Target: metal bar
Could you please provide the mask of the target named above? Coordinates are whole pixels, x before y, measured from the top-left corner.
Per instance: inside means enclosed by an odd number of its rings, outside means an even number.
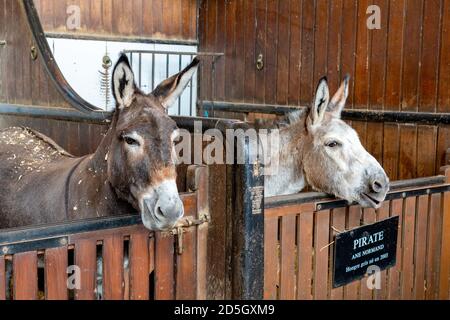
[[[151,81],[152,85],[151,90],[152,92],[155,88],[155,78],[154,80],[155,76],[155,55],[156,54],[152,53],[152,83]]]
[[[333,201],[333,196],[325,193],[313,192],[305,192],[291,195],[269,197],[265,199],[265,208],[273,208],[282,206],[299,204],[311,202],[316,202],[330,200],[340,207],[349,205],[345,200],[339,200],[337,199]],[[422,190],[426,190],[429,188],[433,188],[433,186],[445,183],[445,176],[435,176],[431,177],[395,181],[390,184],[390,190],[388,196],[393,197],[390,194],[402,193],[401,189],[409,189],[416,188]]]
[[[166,54],[166,78],[170,77],[169,76],[169,64],[170,54]]]
[[[391,200],[407,198],[412,197],[416,197],[424,195],[429,195],[433,194],[438,193],[450,192],[450,184],[441,186],[426,188],[415,189],[411,190],[399,191],[387,194],[385,201],[391,201]],[[343,200],[337,200],[333,201],[322,202],[316,203],[316,211],[328,210],[337,208],[344,207],[351,205],[347,201]]]
[[[208,56],[215,56],[219,57],[224,56],[224,53],[212,52],[198,52],[178,51],[157,50],[123,50],[124,53],[130,53],[128,52],[139,53],[144,53],[165,54],[170,54],[176,55],[178,54],[183,55]]]
[[[141,88],[142,84],[142,55],[140,52],[138,56],[139,57],[139,61],[138,65],[139,71],[138,78],[139,76],[139,88]]]
[[[135,215],[90,219],[83,220],[60,224],[45,225],[26,228],[5,229],[0,232],[0,245],[6,245],[23,242],[28,242],[32,241],[58,237],[68,236],[73,234],[94,231],[117,228],[141,224],[141,216],[136,214]]]
[[[348,110],[343,109],[342,118],[348,120],[382,122],[411,123],[432,124],[432,125],[443,124],[450,124],[450,113],[409,112],[381,111],[359,110],[358,109]],[[266,105],[262,104],[239,103],[219,101],[201,101],[202,107],[206,110],[213,110],[243,113],[258,113],[283,115],[291,111],[302,110],[306,108],[305,106],[273,105],[275,104]]]
[[[68,240],[67,237],[54,237],[56,238],[42,239],[3,245],[0,245],[0,256],[5,255],[11,255],[24,252],[36,251],[38,250],[54,248],[64,246],[68,244]]]
[[[180,95],[178,99],[178,115],[181,115],[181,96],[183,95]],[[182,60],[182,56],[180,53],[179,55],[178,68],[178,72],[182,71],[181,70]]]
[[[151,44],[164,44],[187,45],[197,45],[200,43],[196,40],[188,40],[166,39],[161,39],[144,37],[126,36],[111,36],[96,34],[70,33],[45,32],[45,36],[49,38],[62,38],[66,39],[87,40],[96,40],[112,42],[133,42]]]
[[[80,122],[98,124],[109,124],[111,120],[112,114],[111,112],[95,111],[89,113],[85,113],[72,109],[55,108],[35,106],[4,104],[0,103],[0,114],[35,118],[40,118],[76,122]]]
[[[112,112],[107,112],[99,111],[88,113],[84,113],[74,110],[58,108],[36,106],[32,106],[4,104],[0,104],[0,114],[11,116],[15,116],[37,118],[66,121],[80,122],[103,125],[109,125],[113,114]],[[176,122],[178,127],[193,132],[196,123],[201,123],[201,128],[203,132],[209,129],[216,129],[221,130],[224,134],[226,129],[238,128],[247,126],[245,123],[239,120],[214,118],[190,117],[184,116],[171,116]]]

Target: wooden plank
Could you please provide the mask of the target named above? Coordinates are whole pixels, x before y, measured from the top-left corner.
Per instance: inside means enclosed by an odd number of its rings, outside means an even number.
[[[315,90],[317,84],[313,83],[313,77],[314,71],[313,67],[314,59],[314,39],[315,17],[315,1],[302,1],[302,25],[301,58],[300,88],[300,103],[308,105],[312,102],[313,91]]]
[[[289,69],[288,92],[288,99],[287,103],[290,105],[299,105],[300,103],[299,97],[300,89],[301,54],[302,28],[302,1],[290,1],[290,29],[289,52]]]
[[[67,300],[68,298],[67,274],[68,260],[68,250],[67,246],[62,247],[47,249],[45,252],[45,296],[46,300]]]
[[[387,270],[384,270],[380,272],[380,278],[381,288],[374,291],[374,298],[378,300],[386,300],[387,298],[388,281]],[[377,221],[381,221],[387,219],[389,216],[390,207],[390,203],[386,201],[384,202],[383,202],[381,207],[376,211],[377,217]]]
[[[181,35],[183,39],[195,39],[195,37],[192,37],[190,27],[191,27],[190,23],[191,19],[195,19],[196,15],[195,14],[192,18],[191,16],[190,5],[194,6],[197,4],[190,1],[182,0],[181,3]],[[144,3],[146,2],[145,0]]]
[[[240,70],[240,72],[234,72],[232,79],[233,86],[235,90],[233,97],[238,101],[242,101],[244,94],[244,85],[246,81],[245,68],[245,49],[244,45],[245,37],[244,32],[245,28],[245,24],[244,15],[246,14],[244,11],[244,3],[249,0],[236,0],[235,11],[234,34],[234,51],[233,55],[234,59],[234,66],[235,70]]]
[[[131,234],[130,239],[130,251],[129,255],[130,269],[130,300],[149,300],[149,266],[150,262],[149,241],[149,232],[141,232],[137,233]]]
[[[438,298],[443,300],[445,299],[449,299],[449,295],[450,281],[449,279],[450,275],[450,233],[446,231],[450,230],[450,192],[444,193],[442,217],[442,233],[441,246],[440,269],[439,294]],[[446,177],[446,183],[450,183],[450,169],[447,169],[445,173]]]
[[[190,39],[192,39],[197,40],[199,36],[197,32],[198,24],[199,11],[198,6],[199,1],[189,1],[190,3]]]
[[[374,289],[369,288],[368,278],[367,276],[363,278],[362,278],[360,282],[361,282],[360,291],[360,299],[363,300],[369,300],[373,299],[374,291]],[[363,211],[363,223],[364,225],[368,225],[373,223],[376,222],[376,213],[374,209],[370,208],[365,208]]]
[[[370,47],[369,30],[366,24],[366,11],[369,4],[367,0],[358,1],[358,18],[357,31],[356,54],[355,58],[356,60],[355,74],[354,83],[355,81],[354,90],[354,107],[360,109],[368,109],[369,94],[368,96],[369,88],[369,80],[370,72],[369,68],[370,64]]]
[[[155,240],[154,233],[153,235],[149,240],[149,246],[148,250],[149,254],[148,253],[149,259],[149,273],[154,272],[155,268]],[[151,290],[153,289],[152,287]]]
[[[418,145],[421,151],[417,153],[417,170],[416,177],[426,177],[433,176],[436,172],[435,168],[436,158],[437,136],[437,126],[418,126],[417,146]]]
[[[5,300],[6,298],[6,275],[5,262],[5,258],[4,256],[0,256],[0,301]],[[1,3],[2,0],[0,0]]]
[[[265,217],[281,217],[291,215],[296,215],[300,212],[307,212],[315,210],[315,204],[313,203],[304,203],[302,204],[295,204],[276,207],[265,209]]]
[[[14,300],[36,300],[37,298],[38,285],[37,266],[37,252],[32,252],[19,253],[13,256],[13,262],[14,284],[13,290],[14,294]]]
[[[182,254],[177,254],[176,279],[176,300],[195,300],[197,295],[196,288],[197,278],[196,269],[197,271],[196,258],[196,228],[190,228],[183,234],[182,245]]]
[[[366,150],[381,164],[383,160],[383,153],[384,131],[383,133],[384,127],[384,123],[367,122],[367,132],[368,134],[366,140]]]
[[[279,283],[279,277],[278,244],[278,217],[265,217],[264,222],[264,299],[271,300],[277,299],[277,287]]]
[[[360,206],[350,206],[349,209],[347,225],[347,230],[350,230],[360,225],[361,214],[362,210]],[[344,298],[347,300],[354,300],[358,299],[358,294],[360,283],[359,281],[355,281],[348,284],[344,287]]]
[[[280,275],[280,300],[295,300],[295,285],[296,281],[295,272],[295,266],[296,250],[295,246],[296,224],[296,216],[286,216],[281,219],[281,230],[280,241],[281,243],[280,248],[281,252]]]
[[[400,125],[400,142],[399,165],[399,172],[398,179],[409,179],[414,178],[416,174],[417,152],[417,125]]]
[[[390,0],[389,5],[389,30],[387,52],[386,88],[385,95],[385,110],[400,110],[401,83],[403,32],[403,19],[399,19],[404,16],[404,8],[405,0]]]
[[[442,225],[441,221],[442,217],[441,204],[442,198],[442,194],[432,194],[430,198],[430,207],[428,219],[428,228],[427,233],[428,233],[426,265],[426,299],[429,300],[437,299],[438,295],[439,277],[439,265],[441,248],[440,247],[440,243],[442,232]]]
[[[335,235],[342,232],[345,232],[345,224],[348,207],[333,209],[332,214],[332,222],[330,228],[330,240],[329,238],[330,243],[335,240]],[[339,287],[337,288],[333,288],[333,284],[332,269],[330,271],[329,283],[330,293],[330,298],[333,300],[344,300],[344,286]],[[334,264],[334,251],[335,245],[333,242],[332,250],[330,250],[330,265],[333,266]]]
[[[446,153],[448,149],[449,147],[450,149],[450,126],[442,126],[438,128],[438,138],[436,156],[436,169],[440,168],[442,166],[446,165]]]
[[[279,1],[277,11],[277,37],[278,45],[276,54],[277,60],[276,65],[277,67],[274,82],[276,89],[276,104],[287,104],[289,84],[290,64],[289,58],[290,40],[291,42],[290,33],[291,26],[290,15],[290,1]],[[283,39],[287,39],[287,41],[283,41]]]
[[[197,293],[196,300],[207,300],[207,265],[208,257],[207,253],[208,249],[207,245],[208,237],[208,223],[203,223],[197,227],[197,236],[196,261],[197,268],[196,272],[197,276],[197,281],[196,285],[197,289]]]
[[[277,50],[279,41],[277,32],[278,28],[278,9],[279,1],[275,0],[266,0],[267,8],[265,36],[266,36],[266,44],[264,60],[265,84],[264,83],[265,90],[264,103],[276,103],[276,85],[275,85],[277,77]]]
[[[237,59],[235,49],[235,36],[236,28],[235,30],[236,18],[236,8],[237,6],[236,1],[231,1],[229,2],[225,2],[226,18],[225,40],[226,44],[225,51],[226,60],[225,79],[225,90],[227,90],[227,99],[232,99],[236,97],[236,83],[234,82],[236,73],[234,68],[236,59]],[[210,5],[212,4],[208,2],[208,10],[211,10]],[[208,83],[208,88],[210,85]]]
[[[112,33],[113,27],[113,20],[112,22],[113,16],[113,5],[112,0],[102,0],[102,20],[103,30],[107,33]],[[149,14],[147,10],[145,13],[144,11],[144,16]]]
[[[421,65],[419,79],[419,111],[424,112],[432,112],[436,111],[437,99],[439,59],[439,48],[441,19],[437,19],[440,15],[442,1],[424,1],[423,23],[422,38]]]
[[[400,142],[399,137],[400,133],[398,124],[384,123],[383,148],[383,158],[382,165],[386,173],[391,181],[398,180],[398,161],[400,146]]]
[[[255,31],[256,35],[255,44],[255,62],[257,57],[261,54],[265,57],[266,55],[266,42],[265,29],[267,22],[267,12],[266,1],[256,1],[255,6]],[[255,80],[255,89],[258,88],[254,93],[254,101],[263,102],[265,93],[265,73],[264,69],[262,70],[257,70]]]
[[[423,300],[425,297],[425,290],[426,284],[425,273],[426,257],[427,235],[428,213],[428,202],[429,196],[425,195],[418,197],[418,207],[416,219],[415,245],[414,260],[414,288],[413,295],[415,299],[419,300]]]
[[[104,298],[107,300],[122,300],[124,297],[123,278],[123,249],[124,241],[122,235],[118,234],[119,235],[112,235],[104,238],[103,245],[103,286]]]
[[[216,99],[225,100],[226,91],[225,82],[225,72],[228,62],[223,57],[217,61],[215,82],[216,84]],[[217,19],[217,33],[214,38],[215,40],[212,44],[213,48],[217,48],[218,52],[224,52],[227,44],[225,40],[226,34],[223,30],[225,30],[226,26],[226,18],[224,14],[216,14],[214,19]],[[217,12],[225,12],[225,7],[226,5],[224,1],[217,1]]]
[[[381,11],[381,29],[374,29],[370,30],[371,38],[370,66],[369,92],[369,109],[374,110],[383,108],[384,104],[384,98],[386,78],[386,56],[388,32],[389,32],[388,23],[388,13],[389,0],[376,0],[371,3],[371,5],[375,5],[379,7]]]
[[[314,247],[314,284],[313,282],[314,290],[314,299],[324,300],[328,298],[327,294],[328,280],[328,268],[329,246],[329,238],[330,210],[317,212],[315,215],[315,219]]]
[[[80,269],[80,288],[75,290],[75,300],[94,300],[95,298],[96,268],[96,240],[92,239],[86,239],[75,242],[75,263]]]
[[[142,0],[134,0],[131,7],[132,11],[131,15],[132,19],[132,23],[131,21],[132,26],[131,30],[133,35],[142,35],[143,33],[143,2],[146,2]],[[179,18],[171,21],[171,24],[175,25],[179,27],[181,26],[181,19]],[[180,36],[180,33],[178,33],[178,36]]]
[[[440,46],[439,80],[438,95],[437,112],[449,112],[450,98],[450,37],[448,36],[450,33],[450,1],[443,1],[442,12],[441,10],[442,20],[442,28]]]
[[[327,48],[328,26],[328,0],[322,1],[315,1],[315,19],[314,42],[314,46],[313,83],[314,88],[316,87],[320,78],[327,75]]]
[[[174,237],[171,235],[158,232],[155,235],[155,300],[172,300],[175,298],[174,285]]]
[[[423,0],[410,0],[405,2],[406,9],[405,14],[405,30],[404,37],[408,40],[404,42],[403,49],[403,64],[402,87],[402,93],[401,110],[412,111],[418,111],[418,80],[420,64],[421,44],[421,35],[423,4]]]
[[[90,13],[90,23],[89,28],[95,30],[102,30],[102,1],[98,1],[92,0],[90,2],[89,15]],[[138,10],[139,14],[142,15],[142,9]]]
[[[314,250],[313,243],[314,219],[314,211],[303,211],[298,218],[298,228],[297,238],[298,236],[297,245],[298,255],[297,286],[297,299],[306,300],[312,300],[312,279],[313,275],[312,262]]]
[[[340,68],[341,46],[341,29],[343,4],[343,0],[330,0],[328,5],[329,7],[329,14],[327,28],[327,64],[327,71],[328,83],[331,95],[335,95],[334,94],[338,88],[343,76],[341,76]]]
[[[349,89],[350,93],[347,100],[346,108],[353,108],[353,100],[355,69],[355,59],[354,55],[356,51],[357,17],[357,1],[343,1],[341,36],[341,55],[340,59],[341,63],[341,73],[340,78],[342,78],[344,74],[348,73],[353,78],[350,82]]]
[[[396,258],[396,263],[393,267],[388,270],[388,289],[387,298],[390,300],[396,300],[400,299],[401,293],[400,279],[401,275],[402,265],[402,256],[403,240],[402,236],[403,230],[403,199],[399,199],[391,201],[390,217],[399,216],[399,224],[397,241]]]
[[[408,299],[408,300],[412,298],[413,283],[414,261],[414,237],[416,209],[416,200],[413,196],[405,200],[404,219],[403,239],[402,256],[402,265],[401,288],[401,298],[404,299]]]

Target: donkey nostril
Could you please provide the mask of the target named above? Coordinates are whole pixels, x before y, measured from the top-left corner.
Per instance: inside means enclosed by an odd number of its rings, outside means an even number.
[[[375,192],[379,192],[383,189],[383,185],[378,181],[376,179],[373,183],[372,181],[372,186],[371,186],[373,191]]]

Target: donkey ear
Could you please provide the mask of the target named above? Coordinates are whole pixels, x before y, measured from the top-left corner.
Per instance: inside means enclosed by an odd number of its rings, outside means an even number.
[[[127,57],[125,54],[122,54],[119,59],[114,68],[113,73],[113,90],[113,94],[119,108],[129,107],[131,104],[133,96],[136,90],[136,86],[134,80],[134,75],[131,67]]]
[[[311,125],[315,125],[320,123],[322,121],[329,102],[329,90],[326,77],[323,77],[319,82],[317,87],[313,105],[310,109],[308,117]]]
[[[162,82],[156,87],[152,93],[152,95],[159,99],[164,108],[168,109],[177,99],[182,93],[188,84],[198,67],[200,61],[196,57],[186,68],[179,73],[167,79]]]
[[[331,100],[329,105],[328,106],[327,111],[333,114],[333,116],[340,118],[341,114],[342,111],[345,105],[348,96],[349,88],[348,90],[350,75],[346,74],[343,81],[341,85]]]

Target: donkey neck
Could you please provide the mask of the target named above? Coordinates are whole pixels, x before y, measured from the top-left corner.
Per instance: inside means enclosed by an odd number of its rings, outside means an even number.
[[[87,156],[80,162],[73,172],[69,186],[70,199],[68,199],[68,215],[73,218],[89,218],[101,216],[108,216],[118,214],[128,214],[136,211],[126,202],[119,199],[115,191],[109,182],[108,177],[107,159],[109,148],[115,133],[118,113],[115,112],[110,127],[98,147],[95,153]]]
[[[270,176],[266,176],[265,185],[265,196],[285,195],[300,192],[305,187],[306,183],[303,166],[303,156],[306,131],[305,132],[306,113],[296,113],[292,119],[290,119],[290,125],[279,130],[279,147],[271,150],[273,155],[278,157],[278,168],[276,172]]]

